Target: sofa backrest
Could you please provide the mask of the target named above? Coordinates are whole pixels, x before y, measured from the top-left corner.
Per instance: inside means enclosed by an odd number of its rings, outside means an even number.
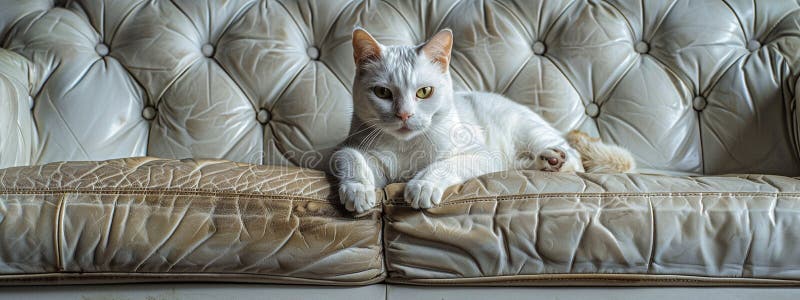
[[[632,150],[643,171],[706,174],[743,172],[797,175],[800,168],[794,98],[800,62],[800,5],[797,1],[697,0],[461,1],[457,0],[371,1],[320,0],[292,1],[207,1],[185,0],[161,1],[81,0],[77,1],[1,0],[0,5],[0,35],[3,47],[30,60],[29,103],[3,104],[2,108],[18,107],[15,132],[26,140],[15,146],[24,155],[0,155],[0,166],[36,164],[66,160],[98,160],[135,156],[220,158],[257,164],[297,165],[321,169],[323,159],[348,133],[352,109],[350,90],[354,72],[350,35],[355,25],[363,26],[385,44],[418,44],[445,27],[456,33],[451,71],[457,89],[498,92],[535,110],[562,130],[579,129]]]

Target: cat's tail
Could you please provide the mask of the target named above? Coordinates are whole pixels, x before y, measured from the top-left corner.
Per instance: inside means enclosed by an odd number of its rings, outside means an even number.
[[[583,165],[587,173],[635,173],[636,167],[635,161],[631,153],[627,150],[618,146],[603,143],[600,139],[592,137],[585,133],[578,130],[573,130],[567,134],[566,138],[569,144],[580,153]]]

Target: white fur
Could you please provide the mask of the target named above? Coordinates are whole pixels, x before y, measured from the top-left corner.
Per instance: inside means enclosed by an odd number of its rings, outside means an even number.
[[[380,59],[368,61],[358,66],[353,87],[355,117],[351,129],[351,134],[340,150],[332,154],[333,172],[340,182],[340,199],[348,210],[362,212],[376,205],[375,189],[396,182],[407,182],[404,199],[415,208],[429,208],[440,203],[443,192],[447,187],[484,174],[509,169],[530,169],[569,172],[583,172],[580,154],[568,144],[563,135],[531,110],[497,94],[472,92],[453,93],[449,71],[423,52],[419,46],[385,46],[375,43],[379,49],[367,49],[366,53],[380,53]],[[395,96],[391,99],[380,99],[372,92],[375,86],[388,87]],[[418,88],[432,86],[435,90],[430,98],[421,100],[414,96]],[[413,114],[404,125],[410,130],[402,130],[404,123],[395,115],[401,111]],[[557,166],[548,163],[548,158],[559,162]]]

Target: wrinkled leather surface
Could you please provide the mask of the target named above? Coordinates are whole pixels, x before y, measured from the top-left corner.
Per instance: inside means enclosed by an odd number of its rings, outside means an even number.
[[[77,273],[88,282],[144,280],[216,280],[295,283],[360,284],[380,281],[384,275],[380,237],[381,222],[377,210],[356,218],[340,209],[331,193],[331,185],[322,172],[292,167],[266,167],[218,161],[172,161],[138,158],[101,162],[54,163],[38,167],[22,167],[0,170],[0,282],[19,284],[26,281],[56,279],[68,282]]]
[[[98,160],[145,155],[168,158],[205,157],[260,164],[295,165],[322,169],[321,160],[347,135],[352,107],[349,91],[354,70],[349,36],[355,25],[362,25],[386,44],[420,43],[445,26],[455,31],[452,73],[457,89],[499,92],[537,111],[563,131],[578,128],[632,150],[641,168],[647,172],[714,174],[734,172],[796,175],[800,169],[800,148],[797,141],[794,97],[800,62],[800,5],[796,1],[702,0],[521,1],[430,1],[268,0],[206,1],[77,0],[73,1],[0,1],[0,33],[5,47],[33,61],[38,76],[32,84],[33,110],[20,117],[37,121],[19,123],[28,141],[22,152],[35,154],[30,159],[0,156],[0,165],[24,165],[66,160]]]
[[[30,82],[34,74],[31,70],[29,62],[23,57],[15,53],[0,48],[0,168],[4,168],[19,165],[26,165],[30,164],[35,154],[31,151],[36,147],[35,143],[37,139],[33,117],[30,111],[34,101],[30,95]]]
[[[800,250],[797,246],[800,222],[800,180],[781,176],[747,175],[712,177],[681,177],[624,174],[614,175],[543,173],[531,171],[490,174],[449,189],[441,206],[419,213],[402,200],[402,184],[387,186],[388,200],[385,204],[385,248],[390,281],[429,284],[484,283],[525,283],[545,280],[548,274],[553,275],[550,280],[577,280],[574,275],[589,274],[585,279],[612,281],[614,277],[601,274],[678,275],[730,278],[800,279]]]
[[[390,185],[380,194],[382,205],[363,215],[353,216],[340,209],[330,180],[319,171],[294,167],[260,166],[221,161],[168,160],[135,158],[98,162],[69,162],[0,170],[0,284],[131,282],[136,281],[225,281],[336,284],[363,284],[382,281],[417,284],[470,285],[796,285],[800,280],[800,251],[794,242],[800,238],[800,180],[783,176],[749,175],[682,177],[651,175],[566,174],[531,171],[515,171],[490,174],[447,189],[443,204],[426,211],[413,210],[401,199],[403,184]]]

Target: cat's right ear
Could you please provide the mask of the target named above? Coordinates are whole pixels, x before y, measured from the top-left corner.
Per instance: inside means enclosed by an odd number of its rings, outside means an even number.
[[[359,66],[367,62],[381,59],[381,49],[382,47],[368,32],[361,28],[356,28],[353,32],[352,37],[352,41],[354,53],[354,59],[357,66]]]

